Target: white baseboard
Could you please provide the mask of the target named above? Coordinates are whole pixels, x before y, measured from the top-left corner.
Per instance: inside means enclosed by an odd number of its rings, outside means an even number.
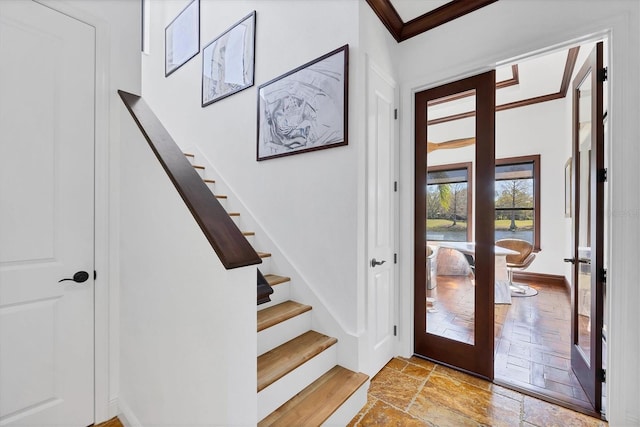
[[[142,424],[137,418],[125,401],[120,399],[118,402],[118,406],[120,410],[119,414],[117,414],[119,419],[124,427],[142,427]]]

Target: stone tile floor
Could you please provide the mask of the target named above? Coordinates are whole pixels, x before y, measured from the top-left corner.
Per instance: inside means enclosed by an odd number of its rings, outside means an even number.
[[[589,402],[571,368],[571,304],[567,289],[561,286],[531,282],[527,284],[537,290],[538,294],[532,297],[513,297],[510,304],[495,304],[495,379],[504,384],[560,400],[577,407],[590,408]],[[466,276],[437,276],[437,286],[426,294],[435,300],[431,305],[436,309],[434,313],[427,313],[427,332],[473,344],[474,322],[474,283]]]
[[[492,383],[415,357],[408,359],[398,357],[391,360],[371,381],[367,403],[349,424],[349,427],[364,426],[448,426],[457,427],[468,426],[549,427],[553,426],[574,427],[608,426],[606,422],[515,392]]]

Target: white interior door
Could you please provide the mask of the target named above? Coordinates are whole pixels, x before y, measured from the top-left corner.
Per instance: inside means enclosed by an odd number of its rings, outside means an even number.
[[[0,425],[87,426],[94,421],[93,351],[94,189],[94,91],[95,38],[94,28],[36,2],[20,0],[0,0],[0,211]],[[81,283],[58,280],[72,277],[80,270],[88,273],[88,279]]]
[[[369,376],[376,373],[394,356],[394,326],[396,315],[396,293],[394,255],[395,237],[395,217],[396,209],[394,188],[395,164],[395,141],[396,129],[394,117],[395,93],[395,83],[370,62],[368,62],[367,73],[367,176],[368,258],[367,315],[369,343]]]

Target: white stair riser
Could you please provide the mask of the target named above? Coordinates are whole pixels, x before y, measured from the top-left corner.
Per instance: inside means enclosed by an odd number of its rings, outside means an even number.
[[[305,363],[258,393],[258,413],[257,419],[261,420],[290,399],[337,364],[337,349],[335,344]]]
[[[263,274],[267,274],[271,272],[271,257],[263,257],[265,258],[261,258],[262,262],[262,263],[257,266]]]
[[[274,291],[270,296],[271,301],[257,306],[257,311],[276,305],[289,300],[290,298],[290,282],[285,282],[272,287]],[[260,270],[264,273],[267,270],[260,266]]]
[[[342,404],[322,425],[324,427],[342,427],[347,425],[358,413],[365,405],[367,401],[367,394],[370,382],[366,381],[363,385]]]
[[[206,178],[205,174],[205,170],[200,168],[193,168],[197,171],[201,178]]]
[[[185,156],[188,161],[189,161],[192,166],[195,162],[194,163],[195,158],[191,156]]]
[[[226,211],[228,212],[227,207],[227,199],[223,198],[216,198],[218,201],[222,206],[225,210]]]
[[[252,246],[254,245],[255,235],[246,235],[245,237]]]
[[[311,310],[299,315],[259,332],[258,331],[257,351],[259,356],[289,341],[311,329]]]
[[[238,228],[242,229],[241,222],[241,217],[239,216],[231,216],[232,219]]]

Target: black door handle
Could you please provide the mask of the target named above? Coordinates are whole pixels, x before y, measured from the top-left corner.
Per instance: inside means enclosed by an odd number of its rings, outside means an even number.
[[[384,264],[386,262],[385,260],[379,261],[378,261],[374,258],[373,258],[370,263],[371,267],[376,267],[376,266]]]
[[[571,263],[571,264],[575,264],[575,258],[564,258],[564,262]]]
[[[74,274],[73,278],[69,278],[61,279],[58,283],[65,281],[73,281],[77,283],[82,283],[88,280],[89,276],[89,274],[85,271],[79,271]]]

